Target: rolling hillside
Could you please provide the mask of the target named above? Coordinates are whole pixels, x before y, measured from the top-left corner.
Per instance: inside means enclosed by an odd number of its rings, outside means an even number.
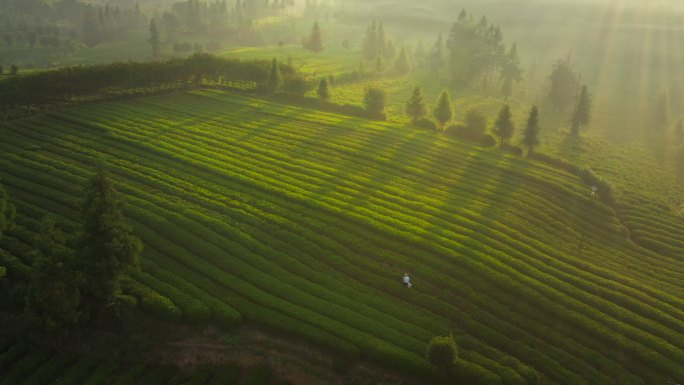
[[[78,219],[81,190],[99,162],[108,165],[125,203],[125,211],[145,245],[140,272],[132,272],[126,283],[128,290],[148,299],[147,306],[163,315],[193,322],[210,321],[228,327],[244,321],[295,335],[334,350],[352,359],[362,357],[407,372],[429,375],[432,371],[423,357],[431,336],[453,333],[459,347],[460,362],[504,384],[665,384],[669,380],[684,381],[684,262],[634,245],[613,209],[590,197],[590,189],[576,175],[539,163],[457,141],[435,133],[298,108],[232,94],[206,90],[118,102],[93,104],[0,126],[0,176],[19,210],[18,226],[0,244],[0,264],[9,267],[9,274],[21,274],[31,262],[23,256],[42,216],[57,213],[68,227]],[[403,272],[411,273],[415,286],[409,290],[399,284]]]

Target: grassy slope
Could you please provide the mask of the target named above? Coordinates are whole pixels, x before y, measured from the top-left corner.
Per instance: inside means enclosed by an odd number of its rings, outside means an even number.
[[[78,195],[96,160],[113,166],[117,187],[125,195],[126,211],[144,242],[143,274],[133,275],[132,280],[169,297],[177,309],[192,320],[209,311],[217,322],[234,323],[238,311],[243,319],[295,334],[352,355],[358,348],[366,356],[391,365],[424,370],[424,348],[432,335],[455,331],[465,359],[500,374],[510,369],[524,376],[526,369],[504,358],[509,355],[531,365],[557,384],[609,383],[617,377],[623,384],[662,383],[669,377],[684,379],[684,340],[682,288],[684,264],[639,248],[627,239],[612,210],[587,196],[587,188],[574,176],[550,167],[509,157],[494,150],[484,150],[431,133],[301,109],[213,91],[92,105],[3,126],[0,176],[25,214],[13,236],[2,247],[17,256],[43,213],[57,213],[69,221],[77,220]],[[397,281],[405,270],[413,275],[416,290],[406,291]]]

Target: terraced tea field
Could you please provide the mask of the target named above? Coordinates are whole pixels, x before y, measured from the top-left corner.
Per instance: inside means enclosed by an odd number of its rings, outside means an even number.
[[[641,248],[630,241],[614,210],[589,196],[589,187],[574,175],[548,165],[473,146],[435,133],[298,108],[216,91],[201,91],[90,105],[4,125],[0,130],[0,176],[19,209],[18,225],[0,245],[0,264],[9,267],[9,274],[21,274],[31,262],[23,256],[43,214],[58,214],[68,226],[78,220],[80,193],[97,162],[109,164],[116,186],[125,200],[125,211],[145,245],[140,272],[131,273],[125,285],[144,300],[143,304],[165,316],[229,326],[245,321],[300,337],[351,357],[363,357],[403,371],[429,375],[432,371],[423,357],[430,337],[453,332],[458,344],[461,363],[501,379],[504,384],[666,384],[668,380],[684,381],[684,261]],[[403,272],[411,273],[415,286],[409,290],[399,284]]]

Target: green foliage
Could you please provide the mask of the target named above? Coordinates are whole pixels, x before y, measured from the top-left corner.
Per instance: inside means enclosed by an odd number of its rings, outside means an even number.
[[[472,108],[467,110],[464,119],[464,128],[463,137],[472,140],[479,140],[485,132],[487,127],[487,118],[481,111],[477,109]]]
[[[522,69],[520,66],[520,59],[517,50],[517,44],[512,44],[503,61],[500,77],[503,81],[502,89],[502,93],[506,99],[511,96],[513,83],[522,81]]]
[[[406,104],[405,111],[407,115],[411,118],[414,123],[419,119],[426,115],[427,111],[420,87],[419,86],[415,86],[410,99]]]
[[[408,55],[404,46],[400,52],[395,61],[394,65],[395,71],[401,74],[405,74],[411,70],[411,65],[409,61]]]
[[[299,98],[303,97],[306,93],[312,89],[312,85],[306,78],[299,74],[294,74],[286,76],[285,75],[282,87],[282,91],[288,94]]]
[[[380,117],[384,116],[385,105],[386,101],[386,95],[385,91],[380,88],[372,86],[367,86],[364,91],[364,96],[363,103],[367,113],[371,116],[376,117]]]
[[[437,124],[433,121],[427,118],[419,118],[413,123],[415,127],[427,130],[433,131],[437,131],[439,129],[438,128]]]
[[[153,52],[153,56],[157,56],[159,51],[160,45],[160,37],[156,22],[154,18],[150,18],[149,30],[150,36],[149,40],[148,40],[151,46]]]
[[[80,268],[84,278],[82,293],[88,300],[90,307],[101,308],[107,305],[120,290],[119,283],[124,272],[129,268],[138,266],[138,257],[142,249],[142,243],[133,233],[132,228],[127,223],[121,211],[121,204],[108,172],[100,168],[94,176],[89,179],[85,194],[85,199],[82,210],[84,223],[82,233],[79,240],[78,253]]]
[[[327,102],[330,98],[330,92],[327,77],[326,79],[325,77],[320,79],[317,90],[316,91],[317,94],[320,99]]]
[[[323,41],[320,28],[318,22],[315,22],[313,26],[309,37],[304,39],[303,39],[302,43],[304,48],[309,50],[317,54],[324,50]]]
[[[550,82],[550,87],[548,96],[552,107],[557,110],[563,110],[570,106],[575,101],[578,85],[579,77],[574,67],[570,54],[567,54],[564,58],[560,58],[555,61],[553,65],[552,71],[548,78]]]
[[[453,114],[451,103],[451,99],[447,91],[445,89],[440,95],[433,109],[433,114],[440,128],[443,129],[445,124],[452,118]]]
[[[4,230],[11,229],[15,214],[15,207],[9,203],[9,194],[0,183],[0,238],[2,238]]]
[[[571,127],[573,136],[578,136],[579,132],[582,127],[587,125],[590,121],[591,115],[591,101],[587,86],[585,84],[581,89],[577,102],[575,106],[571,120]]]
[[[427,56],[426,60],[430,68],[434,71],[439,71],[444,65],[444,55],[443,51],[444,47],[443,37],[440,32],[437,39],[431,48]]]
[[[528,154],[532,154],[534,152],[534,148],[539,144],[539,133],[540,129],[539,122],[539,113],[537,105],[533,105],[529,113],[525,129],[523,133],[522,144],[528,148]]]
[[[500,144],[503,146],[513,135],[515,128],[514,124],[512,120],[512,116],[509,105],[505,104],[500,110],[494,123],[492,130],[493,133],[500,138]]]
[[[65,234],[58,229],[53,218],[47,217],[42,221],[40,233],[36,236],[33,256],[34,262],[31,272],[31,280],[26,297],[25,317],[29,325],[29,330],[33,337],[38,340],[44,339],[59,342],[67,335],[71,327],[75,325],[80,315],[80,293],[79,289],[81,278],[76,268],[73,251],[66,246],[67,240]]]
[[[669,121],[669,110],[668,106],[669,104],[668,97],[667,93],[663,91],[658,94],[654,103],[652,112],[654,125],[658,128],[661,129],[667,126]]]
[[[442,337],[437,336],[432,338],[427,348],[426,357],[429,363],[439,369],[444,369],[453,365],[458,354],[458,350],[452,336]]]
[[[280,67],[278,64],[277,59],[273,58],[267,82],[267,88],[270,93],[274,93],[278,91],[282,86],[283,81]]]

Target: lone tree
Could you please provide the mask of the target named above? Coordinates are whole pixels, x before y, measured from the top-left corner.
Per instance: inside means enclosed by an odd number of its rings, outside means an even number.
[[[471,108],[466,111],[464,120],[465,134],[469,139],[473,140],[477,140],[481,138],[485,131],[487,127],[487,119],[485,115],[478,109]]]
[[[385,91],[377,87],[370,86],[365,89],[364,96],[364,105],[367,112],[370,116],[374,117],[379,118],[384,116],[385,105],[386,101],[386,96]]]
[[[324,77],[320,79],[318,87],[316,91],[319,98],[322,100],[327,102],[330,98],[330,92],[328,82],[328,80]]]
[[[444,126],[452,117],[451,99],[447,91],[443,91],[438,99],[436,104],[433,110],[433,115],[441,128],[445,127]]]
[[[151,18],[149,26],[149,30],[150,34],[149,42],[152,48],[153,54],[156,57],[158,53],[160,45],[160,38],[156,23],[154,18]]]
[[[78,259],[83,278],[82,293],[86,307],[88,311],[96,311],[111,303],[113,299],[120,291],[120,279],[126,269],[137,266],[139,255],[142,249],[142,243],[133,233],[132,229],[121,212],[121,204],[108,174],[104,169],[100,168],[97,172],[89,181],[86,191],[86,197],[83,207],[83,229],[78,242]]]
[[[426,354],[427,361],[432,365],[436,367],[440,376],[440,382],[445,383],[449,382],[451,375],[451,369],[457,356],[457,347],[452,336],[442,337],[436,336],[438,337],[433,337],[428,346]]]
[[[26,303],[24,312],[33,338],[40,341],[48,340],[60,344],[67,335],[71,326],[77,322],[80,314],[80,276],[75,266],[75,261],[73,250],[65,246],[67,241],[64,233],[59,230],[54,219],[49,217],[42,220],[40,233],[35,238],[33,254],[34,263],[31,272],[31,279],[26,296]]]
[[[267,88],[270,93],[274,93],[280,89],[283,83],[282,76],[279,65],[278,64],[277,59],[274,58],[272,61],[272,64],[268,79],[267,80]]]
[[[412,118],[412,123],[414,123],[419,119],[425,116],[427,112],[420,87],[419,86],[415,86],[411,97],[406,105],[405,111],[408,116]]]
[[[500,145],[503,146],[512,136],[514,132],[515,128],[514,124],[512,120],[512,116],[509,105],[505,104],[499,112],[492,131],[495,135],[499,137],[501,141]]]
[[[304,38],[302,42],[304,48],[309,50],[317,54],[324,50],[321,32],[318,22],[316,22],[313,26],[310,34],[308,38]]]
[[[527,123],[523,135],[522,143],[528,148],[528,156],[534,153],[534,148],[539,144],[539,140],[538,135],[540,130],[539,121],[539,113],[537,105],[533,105],[529,113]]]
[[[585,84],[582,88],[574,110],[571,120],[571,127],[573,136],[578,136],[579,132],[582,127],[587,125],[590,121],[590,117],[591,101],[587,86]]]

